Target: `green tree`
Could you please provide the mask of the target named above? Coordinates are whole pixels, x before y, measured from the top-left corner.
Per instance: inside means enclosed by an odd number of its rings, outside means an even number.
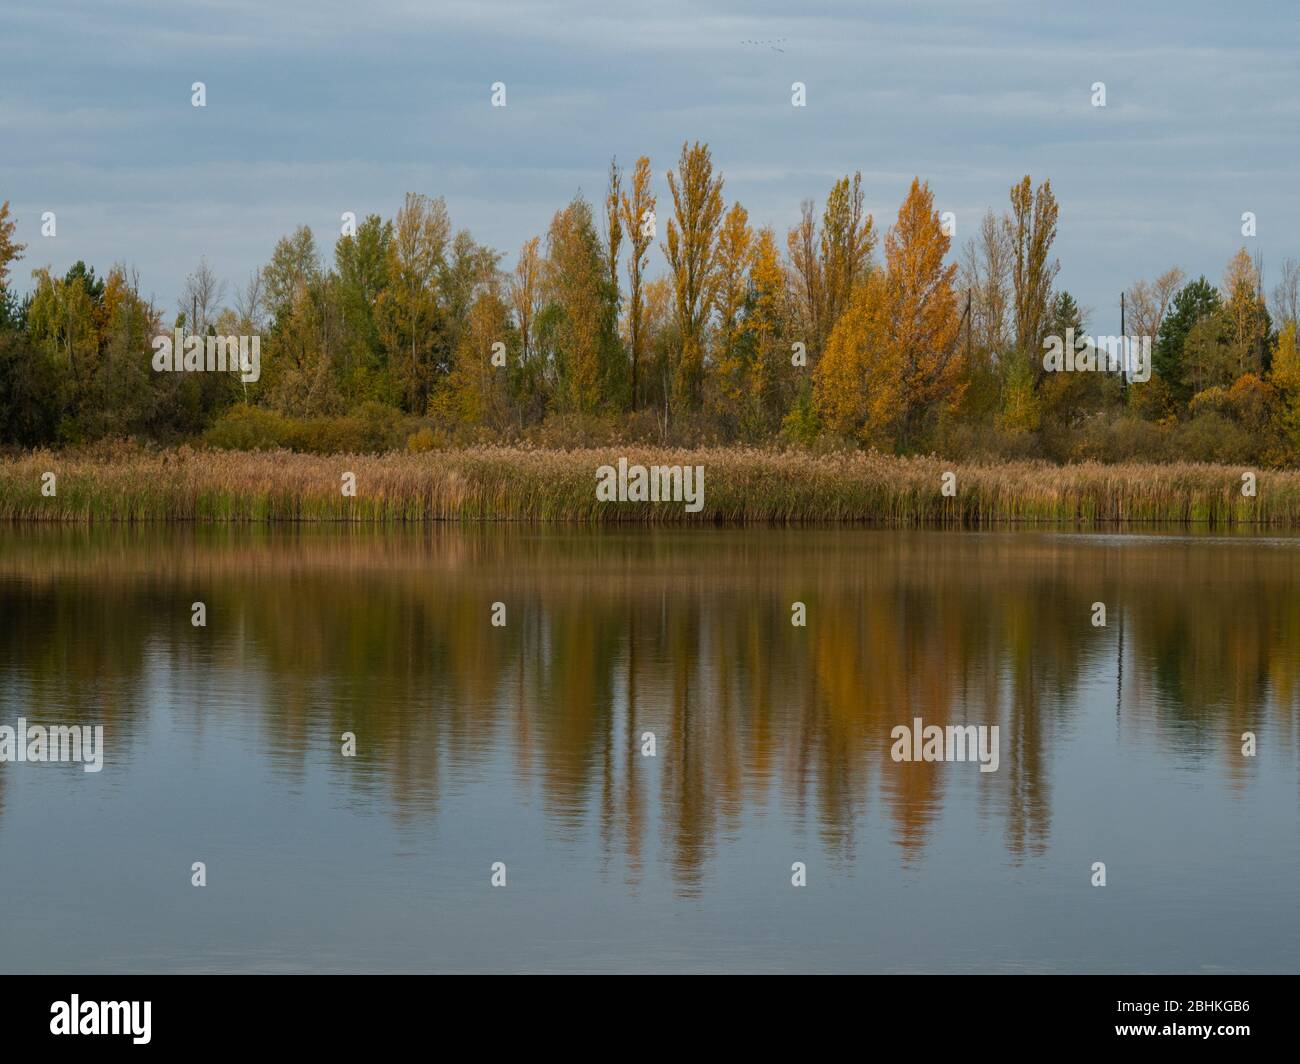
[[[1165,383],[1176,402],[1185,406],[1192,396],[1192,383],[1188,375],[1184,357],[1184,345],[1191,330],[1202,319],[1218,311],[1222,302],[1217,288],[1202,276],[1182,287],[1174,297],[1171,308],[1162,320],[1153,350],[1153,370]]]
[[[289,312],[299,288],[312,286],[320,279],[320,263],[313,233],[309,227],[301,226],[291,236],[281,238],[276,244],[270,261],[262,271],[266,294],[266,303],[273,319]]]
[[[386,256],[386,282],[377,299],[376,313],[381,339],[388,356],[389,365],[405,399],[405,408],[412,413],[424,414],[431,385],[435,352],[445,351],[442,316],[438,299],[439,275],[445,267],[450,223],[443,200],[409,192],[398,214]]]
[[[335,246],[336,285],[333,290],[337,298],[343,336],[339,369],[342,389],[355,400],[377,400],[395,405],[399,403],[401,392],[389,372],[375,311],[388,280],[386,264],[393,235],[393,223],[371,213],[358,225],[355,233],[341,236]]]

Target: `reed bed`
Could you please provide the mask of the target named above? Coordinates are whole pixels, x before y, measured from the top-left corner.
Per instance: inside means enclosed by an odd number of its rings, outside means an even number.
[[[1034,462],[963,464],[927,457],[901,458],[870,453],[819,455],[734,448],[680,450],[631,448],[554,451],[501,447],[415,454],[317,456],[297,453],[208,451],[184,447],[161,452],[127,448],[91,453],[38,451],[0,460],[0,520],[75,522],[362,522],[383,524],[487,521],[674,524],[856,522],[909,526],[992,526],[1016,523],[1074,524],[1151,523],[1186,525],[1300,527],[1300,472],[1257,470],[1257,495],[1242,495],[1242,468],[1199,464],[1052,465]],[[621,455],[631,464],[705,467],[704,507],[693,515],[680,503],[605,502],[596,500],[596,468],[616,464]],[[940,494],[943,472],[956,473],[956,497]],[[356,474],[356,497],[340,491],[344,471]],[[56,495],[42,495],[42,475],[56,474]]]

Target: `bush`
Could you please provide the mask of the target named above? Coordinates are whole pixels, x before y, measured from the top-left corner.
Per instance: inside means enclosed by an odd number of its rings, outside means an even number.
[[[1241,426],[1217,413],[1207,412],[1177,426],[1171,436],[1171,455],[1178,455],[1182,460],[1230,464],[1239,464],[1253,461],[1257,455],[1257,440]]]
[[[1156,424],[1128,415],[1096,415],[1071,428],[1058,441],[1063,448],[1064,456],[1070,461],[1096,461],[1109,463],[1132,462],[1157,462],[1166,459],[1169,446],[1168,432]]]
[[[231,408],[211,425],[202,436],[202,444],[222,450],[274,450],[287,446],[285,441],[289,435],[288,419],[273,411],[241,404]]]
[[[264,450],[287,449],[298,452],[320,454],[355,453],[382,453],[401,449],[405,438],[401,423],[401,413],[394,408],[375,402],[366,402],[348,415],[339,417],[291,418],[273,411],[241,404],[231,408],[202,435],[201,442],[207,446],[227,450]]]
[[[534,446],[542,449],[563,451],[588,447],[611,446],[621,441],[613,420],[593,414],[563,413],[549,415],[543,423],[530,429],[525,435],[525,439]]]
[[[426,453],[440,448],[445,445],[445,441],[435,434],[431,427],[425,426],[407,437],[406,448],[407,453],[414,454]]]
[[[821,433],[821,425],[811,398],[811,392],[805,392],[798,397],[783,420],[780,435],[785,442],[806,447],[811,446]]]
[[[990,461],[1028,460],[1042,457],[1042,450],[1037,436],[1030,431],[1008,429],[995,424],[980,425],[957,423],[945,426],[937,450],[946,457],[967,460]]]

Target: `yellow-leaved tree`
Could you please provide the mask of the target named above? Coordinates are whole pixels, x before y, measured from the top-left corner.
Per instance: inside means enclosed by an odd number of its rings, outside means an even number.
[[[754,255],[754,237],[745,208],[737,201],[724,217],[717,244],[717,281],[714,294],[717,322],[713,372],[715,388],[711,398],[722,416],[738,417],[748,385],[747,375],[752,351],[746,342],[744,312],[749,293],[750,273]]]
[[[499,431],[507,425],[510,413],[509,376],[512,368],[519,365],[518,333],[510,321],[510,306],[503,296],[499,279],[490,275],[477,286],[477,292],[468,310],[466,324],[460,334],[451,369],[430,398],[429,413],[442,423],[469,426],[484,426]],[[496,343],[504,344],[505,366],[492,362]]]
[[[16,227],[16,220],[10,217],[10,206],[7,200],[0,203],[0,290],[6,286],[10,263],[22,257],[25,246],[14,241],[13,234]]]
[[[747,377],[748,409],[741,426],[756,435],[775,431],[789,406],[795,390],[795,370],[792,365],[792,348],[789,341],[788,300],[785,284],[785,274],[775,234],[771,228],[763,228],[756,237],[750,273],[751,307],[746,317],[745,328],[752,352]]]
[[[1280,328],[1272,354],[1269,378],[1280,398],[1280,419],[1292,451],[1292,459],[1300,447],[1300,351],[1297,347],[1297,323],[1293,320],[1288,320]]]
[[[693,409],[698,403],[704,372],[704,332],[713,307],[718,277],[716,265],[718,229],[723,215],[722,176],[714,172],[708,145],[697,142],[692,146],[683,143],[677,173],[669,171],[667,176],[675,210],[667,225],[667,241],[663,248],[674,283],[676,325],[680,335],[681,350],[673,390],[679,403]]]
[[[1234,256],[1226,268],[1223,285],[1225,318],[1229,325],[1231,352],[1236,376],[1261,372],[1265,344],[1269,329],[1268,314],[1260,291],[1260,275],[1258,267],[1243,246]]]
[[[880,447],[892,447],[891,427],[899,397],[895,389],[899,381],[898,373],[886,370],[885,365],[892,357],[890,346],[888,281],[884,272],[876,269],[859,288],[835,328],[815,370],[814,385],[814,403],[823,426],[832,432],[845,436],[853,436]]]
[[[908,451],[924,446],[942,414],[955,408],[965,388],[963,360],[958,343],[960,320],[953,283],[957,265],[944,263],[951,241],[943,229],[929,186],[916,178],[885,241],[885,270],[872,272],[857,289],[849,307],[835,327],[817,369],[814,396],[822,420],[831,430],[856,436],[869,444]]]

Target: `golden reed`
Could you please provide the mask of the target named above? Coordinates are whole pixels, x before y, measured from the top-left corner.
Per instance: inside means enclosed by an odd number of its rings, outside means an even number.
[[[1300,527],[1300,472],[1259,470],[1201,464],[1080,464],[1060,467],[1034,461],[968,465],[929,457],[902,458],[871,453],[812,454],[741,448],[679,450],[633,447],[557,451],[507,447],[408,454],[321,456],[287,452],[236,452],[193,449],[149,450],[122,445],[83,453],[39,451],[0,459],[0,519],[17,521],[102,522],[172,521],[243,522],[349,521],[379,523],[445,521],[721,523],[871,522],[876,524],[982,526],[1016,523],[1169,523],[1190,525]],[[692,514],[673,503],[599,501],[596,470],[621,459],[650,466],[703,466],[708,480],[701,511]],[[955,473],[955,495],[941,493],[945,472]],[[344,473],[355,474],[356,496],[343,494]],[[1243,473],[1256,477],[1254,496],[1243,492]]]

